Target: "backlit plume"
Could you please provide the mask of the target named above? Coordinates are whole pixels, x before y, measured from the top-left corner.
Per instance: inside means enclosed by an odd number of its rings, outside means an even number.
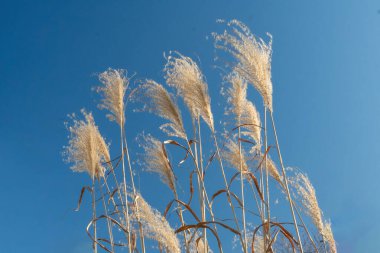
[[[102,109],[106,109],[111,113],[106,116],[112,121],[114,120],[121,126],[123,126],[125,122],[124,105],[124,98],[127,88],[129,84],[129,80],[126,76],[126,70],[121,70],[109,69],[99,75],[99,79],[104,85],[97,88],[98,93],[101,93],[103,97],[102,102],[99,106]]]
[[[110,156],[108,147],[95,124],[92,114],[82,110],[84,120],[77,120],[73,115],[73,125],[68,128],[70,133],[69,140],[69,146],[65,147],[65,154],[67,157],[67,161],[75,164],[71,168],[71,170],[79,172],[87,172],[92,178],[102,176],[105,169],[102,164],[102,163],[110,161]]]
[[[186,139],[186,136],[180,111],[177,105],[174,101],[170,93],[161,85],[152,80],[146,80],[140,88],[138,93],[142,93],[144,97],[148,98],[148,101],[144,100],[145,104],[144,109],[150,112],[152,112],[161,117],[170,121],[170,123],[167,123],[160,126],[161,131],[162,130],[170,136],[175,136],[181,138]]]
[[[151,206],[144,200],[140,194],[136,198],[136,202],[138,206],[135,210],[138,214],[139,219],[142,224],[145,236],[157,241],[168,253],[181,253],[179,241],[174,232],[167,221],[157,210],[153,210]]]
[[[257,91],[261,94],[265,106],[271,111],[273,110],[272,103],[272,93],[273,91],[271,77],[272,38],[268,33],[270,39],[268,43],[264,42],[261,38],[254,36],[246,25],[241,22],[236,20],[232,20],[226,24],[232,32],[223,31],[225,32],[222,34],[213,33],[216,48],[222,49],[228,52],[235,58],[237,62],[234,68],[236,72],[250,83],[253,84]]]
[[[307,176],[299,172],[295,174],[294,182],[292,179],[292,183],[296,190],[300,200],[305,209],[306,214],[310,217],[317,228],[322,235],[323,233],[324,226],[322,218],[322,212],[318,204],[316,195],[315,190]]]
[[[144,157],[145,164],[148,171],[154,172],[159,174],[163,182],[175,193],[175,178],[170,164],[165,150],[162,142],[161,142],[150,135],[143,136],[144,142],[142,146],[145,152]]]
[[[213,116],[211,111],[210,98],[208,92],[208,88],[203,76],[197,64],[190,58],[182,55],[176,52],[175,54],[170,54],[167,58],[167,63],[164,69],[166,73],[166,81],[168,85],[174,87],[177,91],[178,95],[183,98],[184,102],[191,112],[193,119],[195,119],[199,116],[201,116],[210,128],[214,130]]]

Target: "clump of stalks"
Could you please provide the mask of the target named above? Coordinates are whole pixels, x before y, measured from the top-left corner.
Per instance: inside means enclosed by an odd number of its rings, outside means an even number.
[[[101,97],[99,108],[107,110],[107,118],[116,122],[120,136],[116,156],[111,156],[109,146],[101,135],[91,113],[82,110],[83,120],[71,115],[72,124],[68,125],[69,143],[64,152],[67,161],[72,163],[71,170],[79,172],[87,172],[91,179],[91,185],[82,188],[78,203],[78,211],[86,191],[91,193],[92,217],[87,227],[87,232],[93,243],[93,252],[121,252],[125,247],[129,253],[150,252],[155,248],[160,251],[177,253],[182,251],[189,253],[230,252],[225,239],[229,234],[239,242],[242,252],[277,252],[337,252],[330,221],[324,220],[313,186],[305,174],[298,172],[290,179],[287,174],[281,154],[273,113],[272,87],[271,74],[272,36],[267,42],[251,33],[248,27],[239,21],[234,20],[227,22],[226,30],[220,34],[214,33],[216,48],[223,50],[233,58],[227,66],[230,72],[223,79],[228,86],[226,90],[227,116],[225,121],[229,123],[224,135],[219,137],[216,130],[221,126],[215,124],[206,79],[197,63],[192,59],[177,52],[171,52],[164,67],[166,87],[150,79],[141,79],[133,89],[129,88],[130,81],[125,70],[109,69],[99,75],[100,86],[96,89]],[[130,155],[126,128],[133,123],[126,120],[126,105],[131,101],[139,104],[138,110],[153,113],[165,120],[159,127],[164,133],[163,137],[156,138],[149,134],[144,134],[141,142],[143,163],[137,162],[134,154]],[[135,185],[135,174],[142,171],[156,173],[164,184],[170,188],[171,196],[160,195],[159,201],[168,201],[162,214],[149,205]],[[270,204],[277,187],[280,191],[275,196],[284,192],[283,200],[289,204],[292,222],[282,221],[276,215],[276,207]],[[189,111],[193,129],[190,134],[186,130],[177,98],[181,99]],[[256,108],[254,101],[247,98],[250,85],[262,96],[264,108]],[[169,154],[172,149],[184,153],[180,162]],[[267,120],[269,114],[272,127],[270,135]],[[210,145],[204,139],[208,134],[213,140]],[[303,220],[304,215],[311,217],[311,223]],[[202,120],[207,128],[202,130]],[[197,177],[194,188],[193,177]],[[212,152],[203,152],[206,148]]]

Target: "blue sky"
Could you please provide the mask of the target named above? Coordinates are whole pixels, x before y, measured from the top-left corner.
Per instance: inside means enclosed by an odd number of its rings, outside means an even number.
[[[254,1],[107,1],[14,1],[1,1],[0,16],[0,116],[0,157],[2,173],[0,187],[0,235],[2,252],[88,252],[88,239],[84,230],[90,215],[85,206],[81,212],[73,212],[81,187],[90,182],[87,176],[72,173],[62,161],[60,152],[67,141],[67,133],[63,124],[68,113],[77,112],[83,107],[95,111],[98,97],[90,89],[97,84],[96,74],[110,67],[127,69],[139,78],[150,77],[162,83],[163,52],[177,50],[194,58],[199,57],[201,66],[207,78],[215,115],[223,115],[219,103],[220,73],[213,68],[215,52],[209,33],[222,30],[222,26],[215,23],[216,19],[238,19],[246,23],[254,33],[264,37],[267,31],[274,36],[273,55],[274,110],[285,164],[298,167],[307,173],[315,186],[323,213],[332,221],[339,252],[375,252],[380,246],[378,215],[380,211],[379,193],[380,161],[379,135],[380,81],[379,71],[380,61],[380,3],[374,0],[352,1]],[[153,127],[162,122],[150,115],[129,113],[128,137],[132,144],[132,151],[138,151],[133,141],[137,133],[143,130],[157,132]],[[163,206],[157,198],[157,188],[170,193],[152,176],[141,173],[141,190],[152,204],[162,210]],[[105,121],[103,112],[96,111],[95,116],[103,133],[117,132],[116,126]],[[107,139],[113,139],[113,134],[106,134]],[[251,89],[251,97],[258,98]],[[257,99],[256,104],[261,107],[261,101]]]

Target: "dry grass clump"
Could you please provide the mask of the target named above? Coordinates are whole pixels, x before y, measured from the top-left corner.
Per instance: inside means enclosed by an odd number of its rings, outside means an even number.
[[[222,34],[218,34],[214,33],[215,43],[216,47],[224,50],[230,53],[237,61],[234,70],[242,77],[255,86],[256,90],[261,94],[265,105],[271,112],[273,108],[272,103],[272,93],[273,91],[271,77],[271,67],[272,45],[272,37],[268,34],[270,40],[267,44],[260,38],[258,38],[252,34],[247,26],[241,22],[236,20],[232,20],[226,24],[232,29],[232,34],[226,31]]]
[[[198,65],[190,58],[176,52],[169,55],[164,70],[168,88],[174,88],[190,111],[193,130],[193,139],[188,139],[181,113],[174,96],[162,85],[152,80],[145,79],[127,95],[129,81],[124,70],[109,69],[99,75],[102,85],[96,89],[102,96],[100,108],[108,111],[108,118],[117,122],[120,133],[120,148],[112,159],[108,147],[96,126],[92,114],[82,110],[83,120],[72,117],[74,123],[69,128],[69,144],[65,149],[66,160],[73,163],[71,170],[88,173],[91,177],[93,186],[83,186],[78,203],[78,209],[86,190],[92,194],[92,218],[87,227],[87,232],[93,243],[93,253],[104,252],[115,253],[128,248],[128,253],[147,253],[145,239],[157,241],[159,250],[174,253],[208,253],[216,249],[220,252],[231,252],[223,247],[230,233],[240,244],[243,253],[253,252],[337,253],[336,246],[330,223],[323,219],[314,188],[306,175],[298,172],[292,179],[287,177],[280,149],[272,111],[271,61],[272,45],[253,35],[245,25],[238,21],[234,20],[226,24],[232,33],[214,34],[216,46],[232,54],[237,62],[223,80],[227,80],[229,84],[227,91],[228,112],[233,114],[232,124],[220,121],[223,126],[233,126],[224,134],[225,142],[219,146],[206,81]],[[158,128],[174,139],[162,141],[148,134],[142,135],[143,163],[135,162],[134,154],[129,152],[126,132],[130,138],[131,132],[126,131],[125,105],[130,97],[144,105],[142,110],[156,114],[167,121]],[[160,203],[167,204],[163,214],[153,208],[144,200],[134,182],[134,177],[142,171],[150,171],[158,174],[161,180],[171,189],[173,196],[158,195]],[[291,222],[281,220],[271,205],[271,192],[277,189],[271,185],[280,185],[280,191],[287,194],[284,199],[290,207]],[[252,101],[247,98],[250,82],[263,97],[264,108],[258,110]],[[178,163],[172,162],[167,150],[178,149],[182,160]],[[201,117],[210,129],[214,145],[207,143],[211,139],[201,129]],[[295,198],[300,202],[293,201],[288,182],[293,186]],[[273,131],[268,134],[268,109]],[[224,171],[224,163],[228,164],[237,171]],[[176,221],[175,232],[166,218]],[[311,217],[311,222],[304,223],[303,214]],[[304,213],[298,211],[298,203],[302,203]],[[177,237],[178,232],[183,238],[182,245]],[[278,159],[272,160],[274,149]],[[281,172],[277,168],[275,162],[281,164]],[[264,111],[262,123],[259,111]],[[312,225],[317,229],[309,230],[308,225]],[[220,167],[220,172],[215,170],[216,165]],[[233,183],[240,179],[240,185]],[[138,185],[145,186],[144,182]]]
[[[152,80],[146,80],[141,86],[137,94],[141,94],[143,96],[138,98],[145,102],[144,109],[170,121],[170,123],[167,123],[160,126],[161,131],[162,130],[170,136],[180,137],[178,138],[186,139],[186,135],[180,111],[171,94],[161,85]]]
[[[94,121],[92,114],[82,110],[84,120],[77,120],[74,115],[73,120],[73,125],[68,128],[70,133],[69,146],[65,147],[65,153],[68,162],[74,163],[71,167],[72,171],[83,172],[87,172],[92,178],[102,176],[104,173],[105,169],[102,163],[109,161],[110,157],[108,146],[101,135]]]
[[[208,94],[208,88],[203,75],[197,64],[190,58],[182,55],[177,52],[177,53],[169,55],[164,70],[166,73],[166,81],[169,86],[176,88],[178,95],[182,97],[186,105],[189,109],[194,119],[201,116],[212,130],[214,129],[214,124],[210,98]]]
[[[170,226],[166,219],[156,210],[152,209],[150,205],[144,200],[140,194],[137,195],[136,202],[139,208],[135,210],[138,214],[140,220],[143,226],[145,236],[153,239],[159,243],[160,247],[163,247],[169,253],[181,253],[180,246],[178,239],[175,234],[173,229]]]

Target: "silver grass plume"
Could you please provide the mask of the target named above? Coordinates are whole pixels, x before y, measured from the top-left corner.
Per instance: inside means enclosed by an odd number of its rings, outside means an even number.
[[[242,135],[248,136],[254,140],[256,144],[256,146],[252,148],[252,151],[256,149],[260,150],[261,142],[261,123],[260,116],[256,108],[252,102],[248,100],[246,100],[244,106],[244,111],[242,115],[241,116],[241,124],[244,124],[244,129],[246,129],[241,132]]]
[[[250,83],[253,84],[256,89],[262,96],[265,106],[271,111],[273,110],[272,101],[272,95],[273,91],[271,77],[272,38],[270,34],[268,34],[270,39],[268,43],[264,42],[261,38],[254,36],[246,25],[241,22],[236,20],[232,20],[226,24],[233,30],[229,33],[226,31],[222,34],[213,33],[215,41],[215,47],[224,50],[232,55],[237,61],[237,63],[234,67],[235,71]]]
[[[230,110],[235,116],[235,118],[236,122],[240,123],[242,114],[243,114],[246,101],[247,93],[247,82],[242,78],[235,72],[232,72],[231,74],[227,76],[227,80],[231,85],[227,90],[228,102],[231,106]]]
[[[319,206],[317,199],[315,190],[307,176],[300,172],[296,172],[295,176],[291,182],[297,193],[297,196],[304,208],[305,213],[312,219],[312,221],[322,235],[323,235],[324,226],[322,218],[322,212]]]
[[[264,237],[260,235],[255,235],[254,246],[254,252],[257,253],[265,253],[265,250]]]
[[[145,152],[144,155],[144,159],[145,165],[148,171],[154,172],[159,174],[162,181],[175,193],[175,177],[173,173],[172,169],[162,142],[161,142],[150,135],[143,135],[143,142],[142,146]]]
[[[85,120],[77,120],[74,114],[72,117],[73,121],[73,125],[67,128],[70,132],[69,141],[69,145],[65,147],[64,155],[66,155],[68,162],[74,163],[71,168],[73,171],[82,172],[87,172],[92,178],[102,176],[105,170],[102,163],[110,161],[110,156],[108,146],[99,131],[97,126],[95,124],[92,114],[88,113],[84,110],[81,110]]]
[[[109,68],[109,69],[99,75],[99,79],[104,85],[97,87],[97,91],[103,95],[102,103],[98,106],[102,109],[106,109],[111,113],[106,116],[112,121],[116,121],[120,126],[123,126],[125,122],[124,103],[124,98],[127,88],[129,84],[129,80],[126,76],[126,70],[118,70]]]
[[[144,235],[147,237],[157,241],[161,247],[165,248],[166,251],[170,253],[181,253],[179,241],[174,232],[165,218],[156,210],[152,209],[152,207],[144,200],[140,194],[137,194],[136,201],[138,208],[135,208],[135,212],[139,211],[137,216],[142,224],[144,231]]]
[[[146,80],[142,85],[139,90],[143,96],[147,97],[150,101],[146,101],[144,109],[150,112],[152,112],[161,117],[170,121],[170,123],[167,123],[160,126],[160,129],[170,136],[180,137],[178,138],[187,139],[180,111],[177,105],[174,101],[172,95],[161,85],[152,80]]]
[[[330,250],[331,253],[336,253],[337,251],[335,240],[333,234],[331,227],[331,223],[325,221],[323,225],[323,229],[322,234],[324,238],[324,240],[328,243]]]
[[[184,102],[191,112],[193,119],[196,119],[200,115],[210,128],[214,131],[214,126],[213,117],[211,109],[210,98],[208,92],[208,88],[203,75],[197,64],[190,58],[182,55],[176,51],[175,54],[170,54],[167,58],[167,62],[164,69],[166,73],[166,81],[168,85],[174,87],[177,91],[178,95],[182,97]]]
[[[247,94],[247,82],[236,72],[232,72],[227,78],[231,85],[227,90],[228,102],[231,106],[230,110],[235,116],[236,123],[243,126],[240,128],[244,129],[241,133],[246,136],[250,137],[256,142],[256,146],[252,150],[256,148],[260,149],[261,141],[261,123],[260,116],[253,103],[246,98]]]
[[[268,171],[269,175],[279,183],[283,188],[284,186],[282,182],[281,176],[273,160],[267,155],[266,158],[266,164]]]
[[[207,250],[206,251],[208,253],[213,253],[213,252],[206,241],[206,246],[204,243],[203,238],[201,234],[197,232],[193,232],[195,233],[192,237],[191,241],[189,245],[189,249],[190,253],[203,253],[205,252],[205,246]]]
[[[230,165],[230,166],[234,168],[240,172],[240,169],[242,169],[243,174],[247,172],[248,172],[248,166],[246,162],[246,159],[245,154],[243,148],[239,154],[239,145],[235,142],[233,140],[229,139],[225,145],[226,149],[223,153],[222,151],[222,156]]]

